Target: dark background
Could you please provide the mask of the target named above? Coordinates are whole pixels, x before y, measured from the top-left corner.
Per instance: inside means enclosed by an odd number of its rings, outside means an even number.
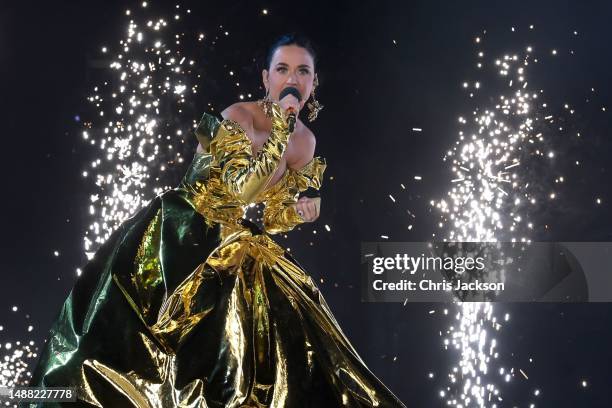
[[[547,100],[558,105],[571,100],[580,112],[574,123],[590,136],[578,146],[557,141],[568,161],[581,156],[588,165],[576,171],[557,202],[538,208],[539,225],[547,225],[533,239],[567,241],[609,241],[612,233],[609,158],[610,150],[609,113],[597,109],[610,101],[612,51],[609,44],[612,7],[603,2],[381,2],[212,2],[188,3],[197,15],[197,25],[214,36],[221,25],[232,34],[218,42],[205,65],[212,73],[201,95],[201,112],[210,99],[220,109],[237,99],[237,92],[222,66],[226,60],[244,67],[241,72],[256,94],[260,73],[252,61],[276,35],[294,28],[306,32],[319,48],[320,100],[326,107],[312,127],[317,137],[317,152],[328,159],[321,217],[315,225],[304,227],[286,241],[297,258],[316,279],[338,321],[372,371],[410,407],[446,406],[437,392],[446,386],[445,376],[457,360],[456,355],[443,349],[440,334],[453,320],[440,316],[441,304],[361,304],[359,289],[359,246],[361,241],[377,241],[383,234],[396,241],[418,241],[430,239],[439,218],[430,211],[429,200],[443,197],[451,177],[442,155],[455,140],[458,116],[469,114],[470,106],[460,84],[475,74],[474,38],[485,29],[491,34],[490,55],[527,44],[521,36],[530,24],[537,26],[530,38],[541,48],[576,49],[576,55],[532,76],[547,92]],[[87,206],[91,185],[79,175],[95,153],[83,143],[75,116],[92,117],[92,111],[84,99],[104,74],[98,63],[100,45],[113,45],[124,35],[126,7],[136,9],[138,3],[116,1],[30,2],[4,2],[0,7],[0,118],[2,141],[0,213],[4,219],[0,245],[0,325],[0,342],[31,338],[41,345],[76,277],[75,269],[84,262],[82,236],[88,224]],[[495,372],[489,377],[500,386],[504,400],[499,406],[588,407],[611,407],[612,323],[609,304],[498,304],[498,314],[511,313],[510,321],[498,335],[501,365],[528,373],[529,380],[517,373],[508,385]],[[598,91],[588,104],[585,100],[592,86]],[[594,195],[603,198],[602,206],[593,206]],[[35,325],[32,334],[24,330],[28,324]],[[510,38],[511,25],[520,31]],[[415,182],[414,175],[423,175],[423,182]],[[424,128],[422,133],[411,132],[412,127]],[[151,1],[153,8],[164,3]],[[392,193],[399,203],[387,198]]]

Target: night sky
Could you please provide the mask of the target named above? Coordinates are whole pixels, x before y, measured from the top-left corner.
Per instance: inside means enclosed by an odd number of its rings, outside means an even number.
[[[543,89],[551,109],[561,110],[566,101],[576,108],[576,114],[561,121],[565,129],[578,129],[584,137],[578,141],[560,132],[551,137],[558,156],[549,173],[532,175],[544,185],[561,173],[568,179],[555,200],[546,201],[533,210],[534,241],[611,241],[612,233],[610,168],[612,101],[612,48],[609,43],[612,6],[602,2],[441,2],[214,2],[180,2],[196,16],[184,24],[185,32],[206,32],[207,40],[195,54],[203,55],[201,92],[190,100],[185,128],[211,105],[217,113],[247,91],[260,98],[260,63],[268,42],[283,32],[298,30],[308,35],[317,47],[321,85],[317,95],[325,108],[311,127],[317,137],[317,153],[328,160],[320,220],[280,239],[318,283],[337,320],[371,370],[409,407],[445,407],[439,391],[447,386],[446,375],[457,359],[454,352],[444,350],[439,333],[452,324],[452,316],[443,316],[438,312],[453,305],[361,303],[360,296],[360,243],[367,241],[425,241],[437,232],[438,215],[429,203],[444,196],[452,176],[443,155],[456,139],[459,115],[469,116],[474,103],[494,103],[496,91],[484,88],[474,99],[460,85],[477,77],[475,36],[485,37],[487,58],[527,46],[559,50],[559,59],[538,65],[530,79],[536,89]],[[40,346],[77,276],[75,270],[84,264],[83,235],[91,220],[87,210],[93,185],[80,174],[99,153],[80,138],[84,121],[99,119],[87,99],[93,87],[106,79],[110,60],[99,52],[102,46],[114,46],[126,31],[125,8],[138,9],[139,2],[97,1],[81,2],[4,2],[0,7],[0,119],[3,144],[1,213],[4,219],[1,241],[0,344],[33,339]],[[496,373],[492,374],[504,398],[499,407],[612,407],[612,317],[612,306],[605,304],[541,304],[496,304],[495,309],[512,317],[497,335],[502,365],[524,370],[528,378],[516,373],[508,384]],[[175,3],[151,1],[151,14],[170,11]],[[184,166],[162,176],[175,185]],[[195,151],[195,138],[184,136],[185,151]],[[241,79],[240,89],[226,72],[232,67]],[[584,165],[572,166],[578,158]]]

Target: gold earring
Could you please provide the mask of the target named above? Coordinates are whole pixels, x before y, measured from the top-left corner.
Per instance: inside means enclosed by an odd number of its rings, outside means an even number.
[[[271,107],[272,102],[270,97],[269,94],[269,89],[266,89],[266,93],[263,99],[258,100],[257,103],[262,109],[265,115],[270,118],[272,115],[272,105]]]
[[[320,104],[316,97],[315,91],[319,84],[318,77],[315,73],[315,77],[313,83],[313,89],[311,93],[311,101],[307,103],[307,108],[309,109],[308,118],[309,121],[312,122],[317,119],[318,113],[325,107]]]

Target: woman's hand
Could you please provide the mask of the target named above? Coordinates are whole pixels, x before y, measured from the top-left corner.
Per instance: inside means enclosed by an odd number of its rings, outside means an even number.
[[[301,197],[296,204],[296,210],[299,216],[306,222],[312,222],[316,220],[319,216],[320,212],[320,205],[321,201],[320,197],[311,198],[307,197]]]
[[[293,95],[289,94],[279,101],[279,105],[285,114],[286,115],[288,115],[288,110],[291,108],[296,115],[296,118],[299,113],[300,109],[300,103],[298,99]]]

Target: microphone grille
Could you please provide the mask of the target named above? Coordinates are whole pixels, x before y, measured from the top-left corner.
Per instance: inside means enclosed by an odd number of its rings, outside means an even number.
[[[300,93],[299,90],[294,87],[285,87],[281,92],[279,96],[279,100],[290,94],[297,98],[301,103],[302,97]]]

